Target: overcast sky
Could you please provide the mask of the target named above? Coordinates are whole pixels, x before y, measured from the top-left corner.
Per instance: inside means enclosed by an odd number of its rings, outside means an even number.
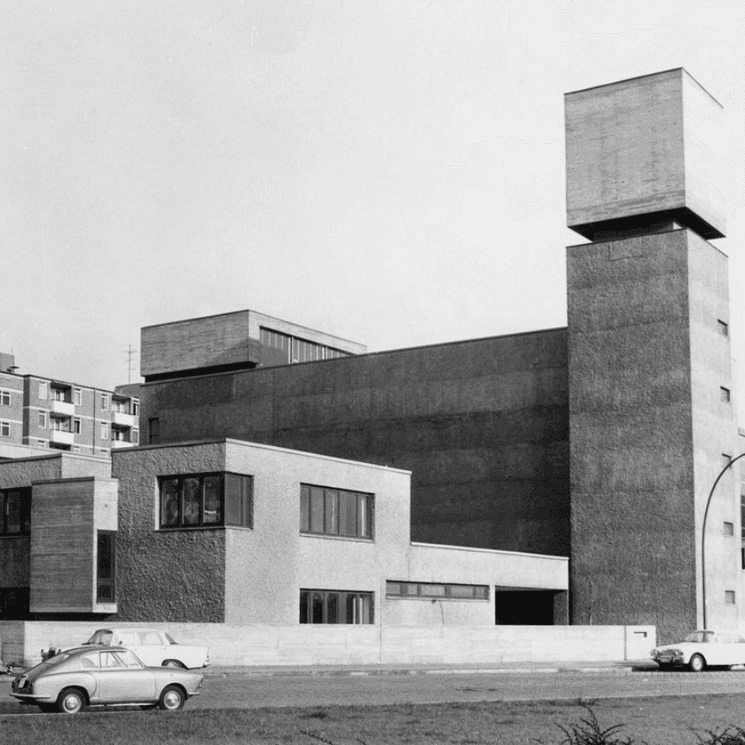
[[[585,242],[565,227],[563,93],[683,65],[725,108],[728,132],[728,237],[714,243],[730,256],[733,350],[745,368],[745,42],[744,1],[601,0],[200,0],[0,0],[0,112],[0,225],[3,270],[0,351],[14,352],[20,371],[109,388],[128,381],[127,348],[139,349],[139,329],[145,325],[249,308],[363,343],[373,351],[566,325],[565,245]],[[139,359],[135,356],[131,381],[139,380]]]

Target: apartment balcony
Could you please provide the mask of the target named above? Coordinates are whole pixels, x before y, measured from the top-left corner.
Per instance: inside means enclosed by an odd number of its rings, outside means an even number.
[[[50,439],[52,443],[66,445],[70,445],[74,444],[74,435],[72,432],[55,429],[50,430]]]
[[[76,411],[73,403],[65,401],[52,399],[51,404],[51,408],[50,410],[53,415],[68,417],[72,417]]]
[[[133,447],[136,444],[127,440],[117,440],[115,439],[111,441],[111,448],[114,449]]]
[[[134,415],[116,411],[112,411],[112,425],[119,427],[126,427],[130,428],[137,426],[137,419]]]

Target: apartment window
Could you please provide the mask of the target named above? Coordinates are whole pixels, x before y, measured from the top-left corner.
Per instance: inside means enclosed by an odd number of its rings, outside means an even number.
[[[300,529],[301,533],[372,539],[373,501],[374,495],[339,489],[301,484]]]
[[[47,441],[43,440],[37,440],[37,446],[40,447],[47,447]]]
[[[109,435],[109,425],[105,422],[100,422],[100,435],[101,439],[108,439]]]
[[[101,409],[105,411],[109,410],[109,395],[104,393],[102,394],[101,395]]]
[[[209,473],[201,474],[159,477],[159,528],[183,528],[221,526],[253,527],[253,477],[231,473]]]
[[[731,398],[730,389],[724,387],[720,387],[720,398],[722,402],[730,402]]]
[[[723,534],[726,536],[734,536],[734,523],[725,521],[723,525]]]
[[[148,421],[148,443],[152,445],[153,444],[158,444],[160,440],[160,422],[159,418],[149,418]]]
[[[80,407],[82,406],[82,389],[78,388],[74,388],[74,402],[75,406]]]
[[[108,449],[104,448],[97,447],[96,449],[95,447],[95,452],[100,455],[104,455],[104,456],[108,455]]]
[[[38,396],[40,400],[46,400],[48,396],[47,391],[47,382],[40,381],[38,385]]]
[[[82,420],[79,418],[74,418],[73,421],[73,433],[77,435],[80,435],[82,431]]]
[[[736,605],[736,596],[735,591],[727,590],[725,592],[725,604],[730,605]]]
[[[11,437],[11,427],[10,422],[4,421],[0,421],[0,437]]]
[[[299,620],[300,624],[374,624],[373,593],[327,590],[320,590],[300,589],[300,605]]]
[[[115,567],[116,545],[116,533],[111,531],[97,531],[97,602],[115,602]]]
[[[452,600],[489,600],[489,587],[485,585],[478,585],[443,583],[421,583],[401,581],[386,581],[386,596],[392,598],[418,598]]]
[[[47,429],[47,411],[38,411],[38,425],[39,429]]]
[[[7,406],[11,406],[11,391],[2,389],[4,390],[0,390],[0,405]]]
[[[30,535],[30,515],[31,487],[8,489],[0,491],[0,535]]]
[[[52,399],[57,401],[70,403],[70,399],[68,398],[69,390],[70,389],[66,389],[54,387],[51,390]]]
[[[139,414],[139,402],[137,399],[133,399],[131,404],[132,408],[132,415],[134,416],[138,416]]]
[[[81,447],[79,446],[72,446],[72,448],[71,448],[73,453],[81,453]]]
[[[136,445],[139,444],[139,430],[135,429],[131,429],[131,442]]]

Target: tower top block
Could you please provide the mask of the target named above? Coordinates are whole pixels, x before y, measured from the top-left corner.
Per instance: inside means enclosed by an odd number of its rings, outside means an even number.
[[[565,94],[567,201],[567,225],[591,241],[678,226],[688,227],[707,239],[724,237],[725,211],[720,163],[722,107],[683,67],[667,71]]]

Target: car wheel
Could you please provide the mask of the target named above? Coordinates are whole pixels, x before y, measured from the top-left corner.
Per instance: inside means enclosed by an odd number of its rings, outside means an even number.
[[[169,685],[162,692],[158,704],[159,708],[163,710],[173,711],[181,709],[184,705],[186,699],[186,695],[181,687],[173,685]]]
[[[56,707],[58,712],[68,714],[75,714],[83,711],[86,706],[86,700],[85,696],[79,689],[73,688],[66,688],[58,696]]]
[[[706,665],[704,658],[699,654],[694,654],[689,661],[688,665],[690,670],[693,672],[700,672],[705,669]]]
[[[165,660],[162,664],[163,667],[176,668],[185,669],[186,667],[184,664],[177,660],[169,659],[170,660]]]

